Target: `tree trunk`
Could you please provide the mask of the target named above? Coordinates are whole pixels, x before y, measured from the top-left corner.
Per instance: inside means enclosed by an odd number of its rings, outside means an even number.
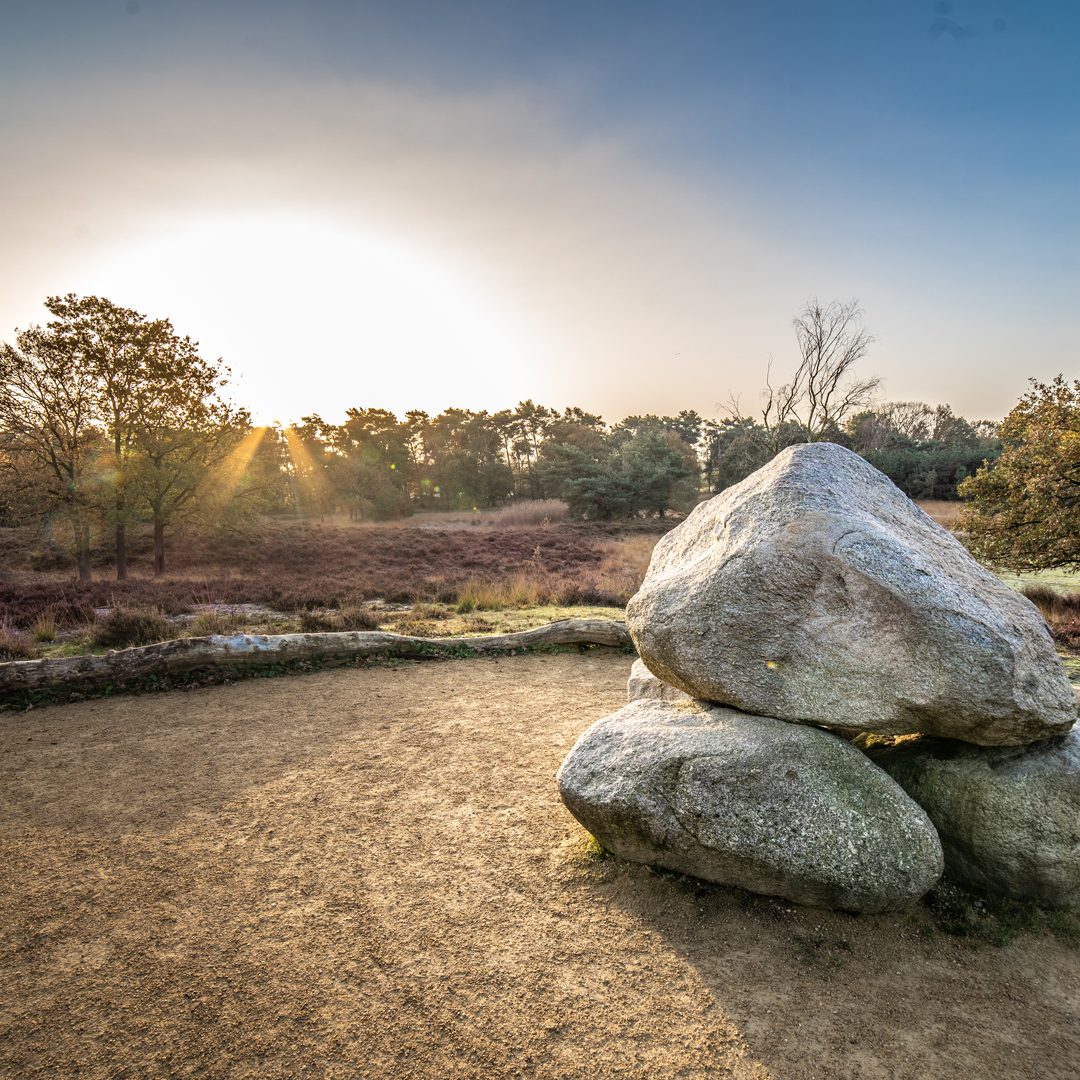
[[[155,515],[153,525],[154,569],[154,577],[161,577],[165,571],[165,523],[159,516]]]
[[[90,655],[0,663],[0,708],[6,704],[5,695],[53,687],[81,689],[105,685],[117,685],[151,675],[172,675],[192,671],[226,672],[247,667],[301,661],[337,661],[366,657],[428,658],[507,653],[537,647],[593,644],[623,649],[633,645],[624,624],[613,620],[563,620],[528,631],[499,635],[429,639],[366,631],[280,635],[276,636],[237,634],[175,640],[154,645],[112,651],[104,655]]]
[[[126,523],[118,520],[116,527],[116,576],[118,581],[123,581],[127,579],[128,566],[126,536]],[[122,511],[122,503],[118,501],[117,510],[118,516]]]
[[[90,557],[89,525],[84,521],[79,520],[74,523],[74,530],[75,550],[79,582],[92,582],[92,571]]]
[[[122,442],[120,432],[119,418],[114,415],[115,434],[114,439],[114,451],[116,496],[115,500],[116,522],[116,574],[118,582],[126,580],[128,567],[125,516],[126,510],[123,483],[123,471]]]

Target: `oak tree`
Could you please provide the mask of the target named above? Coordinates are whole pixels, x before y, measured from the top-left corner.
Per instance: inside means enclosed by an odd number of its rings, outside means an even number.
[[[1048,384],[1030,380],[1030,388],[997,429],[1004,448],[999,458],[962,482],[959,491],[968,504],[962,526],[973,551],[988,562],[1017,571],[1080,567],[1080,380],[1067,381],[1060,375]]]

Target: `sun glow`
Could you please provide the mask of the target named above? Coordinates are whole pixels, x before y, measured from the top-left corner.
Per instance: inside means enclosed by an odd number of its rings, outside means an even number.
[[[285,428],[283,433],[286,441],[289,459],[294,481],[294,492],[301,502],[301,510],[308,511],[315,510],[318,497],[317,485],[320,474],[310,453],[294,427],[290,425]]]
[[[539,336],[496,287],[469,273],[469,258],[442,257],[378,231],[345,227],[318,217],[277,213],[204,218],[152,232],[89,261],[71,284],[73,291],[103,295],[153,316],[167,314],[179,331],[200,339],[204,354],[220,356],[234,369],[235,393],[260,421],[297,419],[305,413],[319,412],[334,420],[350,405],[378,405],[402,413],[411,407],[438,411],[450,404],[498,407],[535,394],[543,384]]]
[[[261,426],[249,430],[215,471],[215,494],[225,502],[233,495],[246,473],[247,469],[267,434],[267,427]]]

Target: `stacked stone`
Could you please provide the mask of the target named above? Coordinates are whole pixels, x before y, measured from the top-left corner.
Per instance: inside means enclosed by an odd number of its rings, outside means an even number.
[[[625,858],[799,902],[860,912],[900,908],[931,888],[943,872],[963,884],[1053,906],[1080,907],[1080,738],[1074,730],[1078,704],[1041,615],[1022,595],[1006,587],[864,459],[832,443],[792,446],[746,480],[699,507],[658,543],[642,587],[627,608],[628,627],[641,657],[631,671],[628,706],[588,728],[558,771],[559,790],[569,810],[606,848]],[[864,751],[868,736],[914,736]]]

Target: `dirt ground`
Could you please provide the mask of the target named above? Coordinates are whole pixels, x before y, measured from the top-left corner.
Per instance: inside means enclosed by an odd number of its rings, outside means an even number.
[[[0,1074],[11,1077],[698,1077],[1075,1077],[1080,1069],[1080,955],[1050,936],[1027,935],[1002,948],[931,932],[920,914],[862,917],[798,908],[596,857],[558,799],[552,775],[579,732],[622,701],[630,658],[596,651],[581,655],[548,655],[348,669],[171,694],[108,699],[0,717]]]

